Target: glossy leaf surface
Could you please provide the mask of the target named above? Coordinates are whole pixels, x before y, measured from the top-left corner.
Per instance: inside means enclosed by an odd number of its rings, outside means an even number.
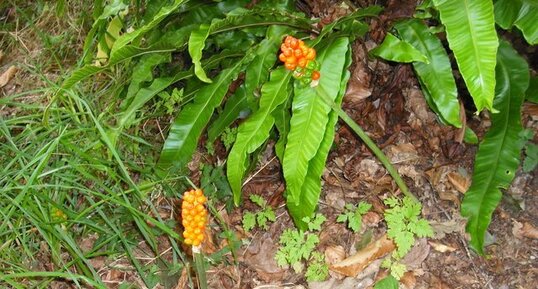
[[[413,62],[417,61],[427,63],[429,62],[428,58],[420,51],[416,49],[413,45],[403,40],[398,39],[398,38],[390,33],[387,33],[386,37],[382,43],[371,51],[372,54],[387,60],[391,61],[407,63]]]
[[[429,31],[427,26],[420,20],[416,19],[412,19],[398,22],[395,26],[402,39],[408,42],[428,57],[429,63],[414,62],[413,66],[418,76],[422,86],[426,91],[424,94],[430,106],[440,117],[443,121],[456,127],[461,127],[460,112],[460,107],[457,97],[457,89],[449,59],[445,50],[442,45],[441,41]]]
[[[466,230],[471,236],[470,244],[474,250],[483,255],[484,238],[492,216],[493,212],[501,199],[502,195],[501,189],[507,189],[514,177],[520,162],[520,156],[523,144],[519,135],[522,131],[521,118],[521,108],[526,90],[529,83],[529,69],[526,62],[508,43],[503,41],[499,49],[496,75],[497,81],[495,108],[500,112],[492,115],[492,125],[479,147],[475,160],[475,165],[472,180],[472,185],[466,193],[461,206],[461,215],[468,218]]]
[[[451,49],[454,53],[460,72],[473,99],[478,112],[484,109],[493,110],[493,100],[495,93],[495,76],[496,54],[498,42],[493,13],[493,4],[491,0],[434,0],[434,4],[439,11],[441,20],[446,29],[447,38]]]

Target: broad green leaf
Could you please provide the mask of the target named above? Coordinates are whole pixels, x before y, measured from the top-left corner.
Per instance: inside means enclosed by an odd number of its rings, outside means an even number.
[[[197,146],[199,138],[212,115],[215,108],[220,105],[231,83],[237,76],[240,70],[244,64],[249,62],[252,59],[248,55],[235,65],[222,71],[217,77],[214,82],[201,88],[196,94],[193,102],[184,106],[173,123],[168,136],[164,144],[158,164],[159,168],[167,170],[174,168],[182,168],[190,159]]]
[[[139,28],[129,33],[126,33],[116,40],[111,50],[111,58],[122,48],[134,40],[147,32],[152,29],[156,26],[166,17],[170,14],[177,11],[178,7],[186,0],[175,0],[173,3],[167,6],[163,6],[157,14],[153,18],[150,22]]]
[[[156,53],[154,54],[143,55],[133,69],[130,83],[128,87],[127,94],[124,101],[123,108],[130,102],[132,97],[138,92],[145,82],[153,81],[153,71],[156,66],[163,63],[167,63],[171,61],[171,53]]]
[[[275,146],[275,152],[277,156],[281,163],[283,162],[284,153],[286,142],[287,136],[290,129],[290,125],[289,121],[291,117],[291,111],[292,97],[288,97],[286,101],[274,110],[272,114],[275,119],[275,125],[278,131],[278,140]]]
[[[519,12],[521,8],[522,4],[520,0],[497,0],[494,5],[495,21],[501,28],[506,29],[510,29],[513,25],[516,20],[517,20]]]
[[[439,39],[429,31],[427,26],[420,20],[413,19],[398,22],[395,26],[402,39],[408,42],[429,58],[429,63],[414,62],[413,66],[425,91],[424,95],[430,106],[439,116],[443,121],[456,127],[461,127],[460,112],[460,106],[457,97],[457,89],[449,59]]]
[[[240,204],[242,181],[243,177],[247,167],[247,156],[261,146],[269,136],[270,131],[274,123],[274,119],[271,114],[276,107],[285,101],[289,94],[289,82],[292,75],[282,67],[271,73],[270,80],[262,86],[262,92],[260,100],[260,108],[239,126],[236,141],[228,156],[227,165],[227,174],[230,185],[234,195],[234,201],[236,205]]]
[[[519,12],[518,17],[514,24],[521,30],[525,38],[529,44],[533,45],[538,44],[538,5],[533,3],[524,1]]]
[[[328,119],[328,115],[330,108],[320,99],[316,95],[316,91],[309,86],[305,86],[295,81],[294,92],[294,96],[292,104],[292,116],[290,122],[290,129],[284,154],[284,161],[282,165],[284,177],[286,181],[287,197],[288,201],[299,205],[301,189],[308,170],[308,162],[315,156],[323,137]]]
[[[211,81],[207,76],[201,65],[202,51],[205,45],[206,40],[209,35],[209,31],[210,25],[205,23],[201,24],[199,28],[191,33],[188,44],[188,48],[190,56],[191,56],[195,71],[196,76],[201,80],[208,83],[211,83]]]
[[[519,164],[521,151],[523,144],[519,136],[522,130],[520,118],[524,95],[529,83],[529,69],[525,60],[506,42],[502,41],[497,55],[498,63],[496,69],[497,86],[496,91],[495,106],[500,112],[492,115],[492,125],[479,147],[476,157],[471,187],[466,193],[461,206],[461,215],[468,218],[466,229],[471,235],[470,244],[474,250],[483,255],[484,238],[493,213],[502,196],[500,189],[506,189],[512,181]]]
[[[526,100],[534,103],[538,104],[538,76],[534,76],[536,77],[531,77],[530,81],[529,86],[526,93]]]
[[[399,39],[390,33],[387,33],[386,37],[382,43],[371,51],[372,54],[387,60],[391,61],[407,63],[416,61],[419,62],[429,63],[428,59],[421,51],[417,50],[414,46],[407,42]]]
[[[455,56],[460,72],[473,99],[478,113],[485,108],[493,112],[493,100],[495,93],[495,76],[496,54],[498,46],[498,42],[493,13],[493,5],[492,0],[434,0],[434,3],[440,14],[441,21],[446,28],[446,32],[449,45]]]
[[[228,100],[227,100],[223,110],[219,115],[216,120],[212,123],[208,130],[208,142],[214,142],[221,133],[229,126],[240,116],[241,112],[248,108],[248,104],[245,86],[241,85]]]
[[[308,163],[308,170],[299,197],[300,201],[298,205],[292,198],[287,198],[287,207],[296,225],[306,231],[307,225],[303,220],[304,217],[312,217],[318,204],[321,191],[321,179],[325,166],[329,151],[333,143],[335,128],[338,118],[337,114],[332,110],[329,114],[320,145],[315,155]],[[341,104],[346,87],[350,74],[347,69],[351,63],[351,57],[348,46],[349,42],[347,38],[339,38],[331,42],[329,46],[319,52],[318,58],[321,64],[321,76],[319,85],[315,88],[316,94],[325,93],[334,97],[337,104]],[[315,99],[320,99],[319,96]]]

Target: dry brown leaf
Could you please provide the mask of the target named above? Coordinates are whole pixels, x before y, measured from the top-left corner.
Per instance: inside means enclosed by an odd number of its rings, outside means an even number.
[[[537,229],[531,224],[527,222],[523,223],[514,220],[514,222],[512,230],[513,235],[517,238],[521,239],[525,237],[533,239],[538,239],[538,229]]]
[[[430,250],[430,246],[425,238],[420,238],[415,244],[409,252],[401,261],[402,264],[405,264],[408,269],[412,270],[420,267],[429,254]]]
[[[346,256],[345,250],[342,246],[338,245],[336,246],[330,246],[326,248],[325,253],[325,258],[326,262],[330,265],[333,264],[338,263],[345,259],[345,254]]]
[[[443,239],[447,234],[454,233],[459,233],[464,234],[464,230],[466,222],[465,219],[456,214],[453,219],[445,222],[434,221],[430,221],[430,223],[434,232],[434,236],[433,239]]]
[[[464,176],[456,172],[451,172],[447,174],[447,176],[448,180],[457,191],[463,194],[467,191],[471,184],[471,182],[470,178]]]
[[[330,267],[331,270],[349,277],[353,277],[358,274],[373,261],[391,252],[395,249],[395,245],[392,241],[388,239],[386,235],[384,235],[376,241],[370,244],[363,249],[352,256],[338,263],[334,264]]]
[[[457,249],[451,246],[440,243],[435,242],[431,241],[429,243],[432,247],[435,250],[442,253],[448,252],[452,252],[456,250]]]
[[[179,279],[176,287],[174,288],[177,289],[187,288],[188,284],[188,278],[187,271],[187,267],[184,267],[181,273],[181,275]]]
[[[413,271],[407,271],[400,279],[400,283],[404,289],[411,289],[415,288],[416,284],[416,279],[415,275]]]
[[[17,71],[17,67],[13,65],[12,65],[1,75],[0,76],[0,88],[5,86],[15,75]]]

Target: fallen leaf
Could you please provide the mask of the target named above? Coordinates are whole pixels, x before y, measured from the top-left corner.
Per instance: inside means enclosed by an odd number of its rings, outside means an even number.
[[[431,275],[430,282],[430,289],[450,289],[450,287],[439,278],[437,276],[433,275]]]
[[[388,239],[386,235],[383,236],[363,249],[352,256],[347,258],[344,260],[329,267],[331,270],[346,276],[352,277],[356,276],[365,268],[371,263],[375,260],[391,252],[395,249],[395,245],[392,241]]]
[[[0,74],[0,88],[5,86],[15,75],[17,71],[17,70],[16,66],[11,65],[1,76]]]
[[[411,289],[415,288],[416,284],[416,279],[415,275],[413,271],[407,271],[400,279],[400,284],[403,286],[399,288]]]
[[[274,258],[277,250],[277,246],[271,238],[267,237],[262,237],[261,240],[259,239],[251,244],[247,250],[244,259],[246,264],[254,268],[261,280],[268,282],[271,281],[277,281],[283,278],[285,273],[285,270],[278,266]]]
[[[447,174],[447,176],[448,180],[457,191],[463,194],[467,191],[470,186],[471,182],[470,178],[468,178],[456,172],[451,172]]]
[[[456,214],[453,219],[445,222],[434,221],[430,221],[430,225],[431,225],[434,232],[434,236],[433,239],[443,239],[447,234],[454,233],[459,233],[464,234],[464,230],[466,222],[466,220]]]
[[[326,261],[329,265],[334,264],[340,262],[345,259],[345,254],[346,256],[345,250],[342,246],[338,245],[336,246],[330,246],[326,248],[325,253],[325,259]]]
[[[456,250],[456,248],[444,244],[431,241],[429,243],[433,249],[439,252],[443,253],[448,252],[452,252]]]
[[[538,239],[538,229],[537,229],[531,224],[527,222],[523,223],[514,220],[512,231],[513,234],[516,238],[521,239],[525,237],[533,239]]]
[[[401,263],[406,265],[407,269],[412,270],[420,267],[423,262],[429,254],[430,250],[430,246],[425,238],[420,238],[415,244],[409,252],[401,261]]]

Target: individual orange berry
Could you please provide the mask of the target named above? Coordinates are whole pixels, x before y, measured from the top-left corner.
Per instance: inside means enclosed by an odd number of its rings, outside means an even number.
[[[312,80],[318,80],[320,77],[320,72],[318,71],[314,71],[312,74]]]
[[[291,40],[294,38],[291,36],[287,36],[284,41],[284,43],[286,46],[290,46]]]
[[[298,42],[298,48],[303,49],[301,48],[306,46],[305,45],[304,41],[303,41],[299,39]]]
[[[296,38],[292,38],[290,41],[289,46],[290,47],[294,49],[296,49],[298,46],[298,40]]]
[[[201,229],[199,228],[195,228],[193,232],[194,232],[195,235],[197,235],[201,234]]]
[[[295,64],[297,62],[297,58],[296,57],[292,55],[292,56],[287,57],[286,62],[287,63],[291,63]]]
[[[192,242],[193,247],[194,246],[199,246],[201,243],[201,241],[195,240]]]
[[[203,191],[200,189],[196,189],[194,193],[195,196],[198,197],[203,195]]]
[[[304,68],[306,65],[308,60],[305,58],[304,57],[300,58],[297,62],[297,66]]]
[[[196,212],[199,212],[197,213],[204,211],[205,209],[205,207],[201,204],[197,204],[195,208]]]
[[[197,223],[197,227],[201,229],[204,229],[206,224],[205,220],[202,220]]]
[[[286,49],[282,50],[282,53],[287,57],[289,57],[293,55],[293,50],[290,48],[284,48]]]
[[[286,55],[285,57],[284,53],[280,53],[279,56],[279,60],[283,62],[287,61],[286,60]]]
[[[190,245],[194,245],[194,241],[191,239],[187,238],[184,240],[185,244]],[[196,244],[195,246],[197,246]]]
[[[207,200],[207,198],[203,195],[196,197],[196,201],[201,204],[204,204]]]
[[[298,58],[301,58],[303,55],[302,50],[298,48],[299,49],[295,49],[294,52],[294,56]]]
[[[316,55],[316,51],[313,48],[309,48],[308,51],[307,55],[306,53],[306,57],[308,60],[312,60],[314,59]]]
[[[289,70],[295,70],[296,66],[296,64],[294,63],[290,63],[286,62],[285,65],[285,67]]]

